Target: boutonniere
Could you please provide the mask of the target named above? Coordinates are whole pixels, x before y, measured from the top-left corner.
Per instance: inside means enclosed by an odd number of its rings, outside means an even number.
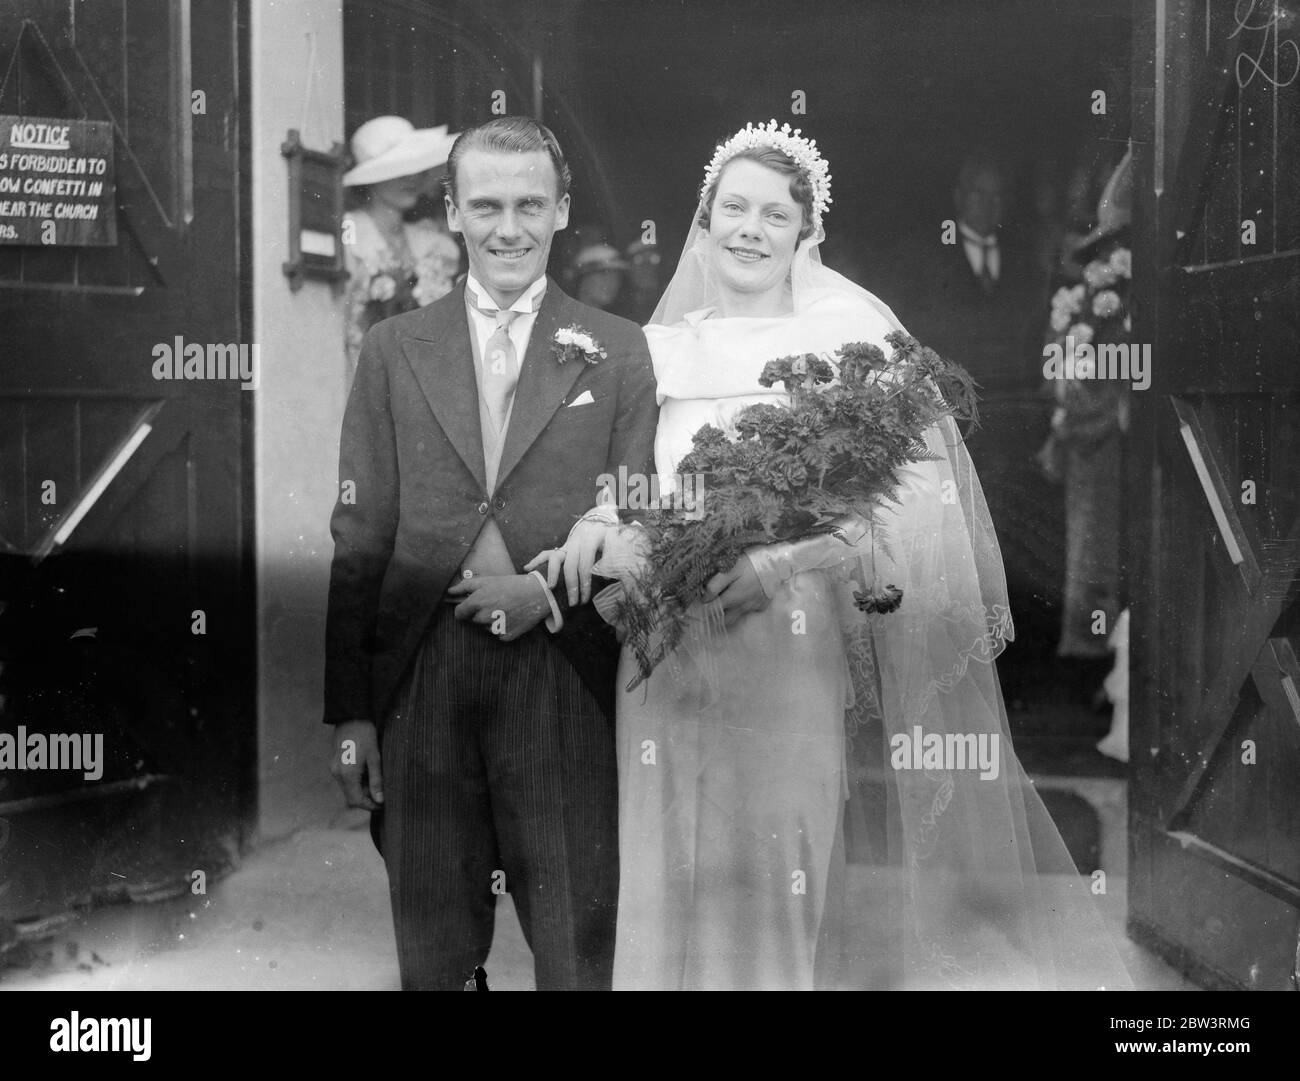
[[[580,358],[588,364],[595,364],[608,356],[589,333],[577,326],[559,329],[554,336],[552,351],[558,362],[562,364],[570,360]]]

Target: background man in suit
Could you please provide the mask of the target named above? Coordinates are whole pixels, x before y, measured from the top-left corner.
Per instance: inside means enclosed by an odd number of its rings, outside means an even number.
[[[585,598],[572,591],[552,595],[541,575],[520,570],[540,550],[561,546],[574,522],[596,502],[596,477],[619,467],[650,472],[657,413],[653,372],[643,333],[634,324],[576,303],[544,274],[554,233],[568,224],[570,172],[552,133],[527,118],[507,117],[461,134],[448,162],[448,222],[465,239],[470,267],[467,282],[433,305],[380,323],[367,334],[344,420],[327,631],[326,722],[336,724],[336,774],[352,806],[367,807],[388,870],[403,988],[460,990],[490,950],[497,892],[509,889],[534,956],[538,989],[609,988],[617,892],[617,808],[612,709],[618,645]],[[562,360],[555,343],[556,332],[578,325],[602,350]]]
[[[1002,229],[1006,193],[1003,172],[995,160],[983,153],[972,154],[962,162],[953,191],[956,229],[951,244],[934,222],[925,225],[898,248],[893,264],[900,269],[900,293],[889,299],[912,335],[941,354],[963,364],[984,388],[1036,387],[1041,379],[1041,335],[1045,321],[1047,283],[1030,244]]]
[[[964,158],[954,184],[951,225],[932,217],[897,248],[892,264],[900,269],[900,292],[887,298],[910,333],[944,356],[964,365],[980,385],[981,428],[968,438],[968,448],[983,479],[985,495],[1001,546],[1012,608],[1020,633],[1009,661],[999,666],[1004,690],[1013,702],[1034,673],[1050,669],[1050,641],[1059,618],[1052,607],[1060,592],[1063,541],[1057,492],[1041,473],[1033,454],[1047,436],[1050,409],[1042,398],[1042,347],[1048,312],[1047,276],[1030,236],[1009,220],[1009,193],[1003,168],[982,150]]]

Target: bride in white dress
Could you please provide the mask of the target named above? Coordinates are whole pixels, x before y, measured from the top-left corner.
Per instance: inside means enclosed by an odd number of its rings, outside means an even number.
[[[620,794],[620,891],[614,979],[615,989],[803,989],[843,987],[1118,987],[1128,980],[1056,829],[1014,757],[993,661],[1013,634],[997,544],[976,476],[955,424],[946,421],[926,434],[931,458],[899,470],[900,504],[881,513],[875,526],[849,524],[854,545],[829,537],[756,547],[710,583],[711,603],[698,605],[686,639],[638,688],[620,691],[616,723]],[[675,474],[696,430],[709,423],[733,435],[735,413],[756,402],[783,403],[786,392],[757,382],[766,362],[790,354],[829,353],[848,342],[883,342],[901,324],[880,300],[820,264],[821,218],[830,201],[827,168],[814,144],[773,123],[739,132],[716,153],[706,173],[698,217],[674,278],[647,329],[661,404],[655,463],[661,480]],[[550,559],[553,583],[564,559],[602,575],[624,579],[636,565],[636,527],[583,521]],[[888,583],[903,589],[902,607],[892,614],[864,616],[853,606],[852,590]],[[925,735],[949,742],[948,757],[900,761]],[[619,584],[596,597],[597,608],[613,622]],[[636,677],[635,658],[625,649],[619,671],[620,689]],[[978,749],[990,754],[993,768],[978,768]],[[972,751],[968,763],[953,760],[955,749]]]

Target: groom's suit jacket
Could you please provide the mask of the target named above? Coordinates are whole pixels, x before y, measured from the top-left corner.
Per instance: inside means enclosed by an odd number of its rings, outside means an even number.
[[[578,303],[549,280],[521,366],[494,492],[487,491],[477,385],[463,285],[430,306],[380,322],[365,337],[343,424],[340,451],[340,495],[330,524],[334,539],[326,634],[325,722],[367,718],[381,726],[392,699],[448,586],[489,518],[494,519],[517,570],[541,550],[561,545],[575,521],[595,503],[597,478],[601,473],[651,472],[657,413],[653,369],[643,333],[635,324]],[[566,617],[554,640],[610,715],[618,644],[590,604],[569,610],[562,581],[554,594]],[[555,332],[576,325],[590,334],[608,356],[591,365],[578,358],[562,364],[552,352]],[[570,404],[589,393],[590,403]]]

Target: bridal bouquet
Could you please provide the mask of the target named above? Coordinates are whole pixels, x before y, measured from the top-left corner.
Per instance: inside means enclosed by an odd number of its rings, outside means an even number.
[[[693,448],[678,466],[679,475],[703,474],[706,497],[703,515],[685,516],[671,509],[650,510],[639,518],[646,531],[639,546],[643,557],[619,599],[615,614],[640,671],[628,689],[637,686],[682,641],[692,604],[703,597],[708,579],[730,568],[750,546],[830,534],[850,544],[837,523],[853,516],[870,522],[897,491],[896,468],[910,461],[929,460],[924,433],[944,416],[977,422],[976,396],[969,374],[902,332],[887,335],[892,357],[870,343],[846,343],[828,357],[808,354],[769,361],[759,380],[766,388],[782,382],[790,394],[789,406],[758,404],[746,407],[734,417],[734,438],[708,424],[693,435]],[[899,607],[901,592],[888,585],[854,594],[863,612],[887,612]]]

